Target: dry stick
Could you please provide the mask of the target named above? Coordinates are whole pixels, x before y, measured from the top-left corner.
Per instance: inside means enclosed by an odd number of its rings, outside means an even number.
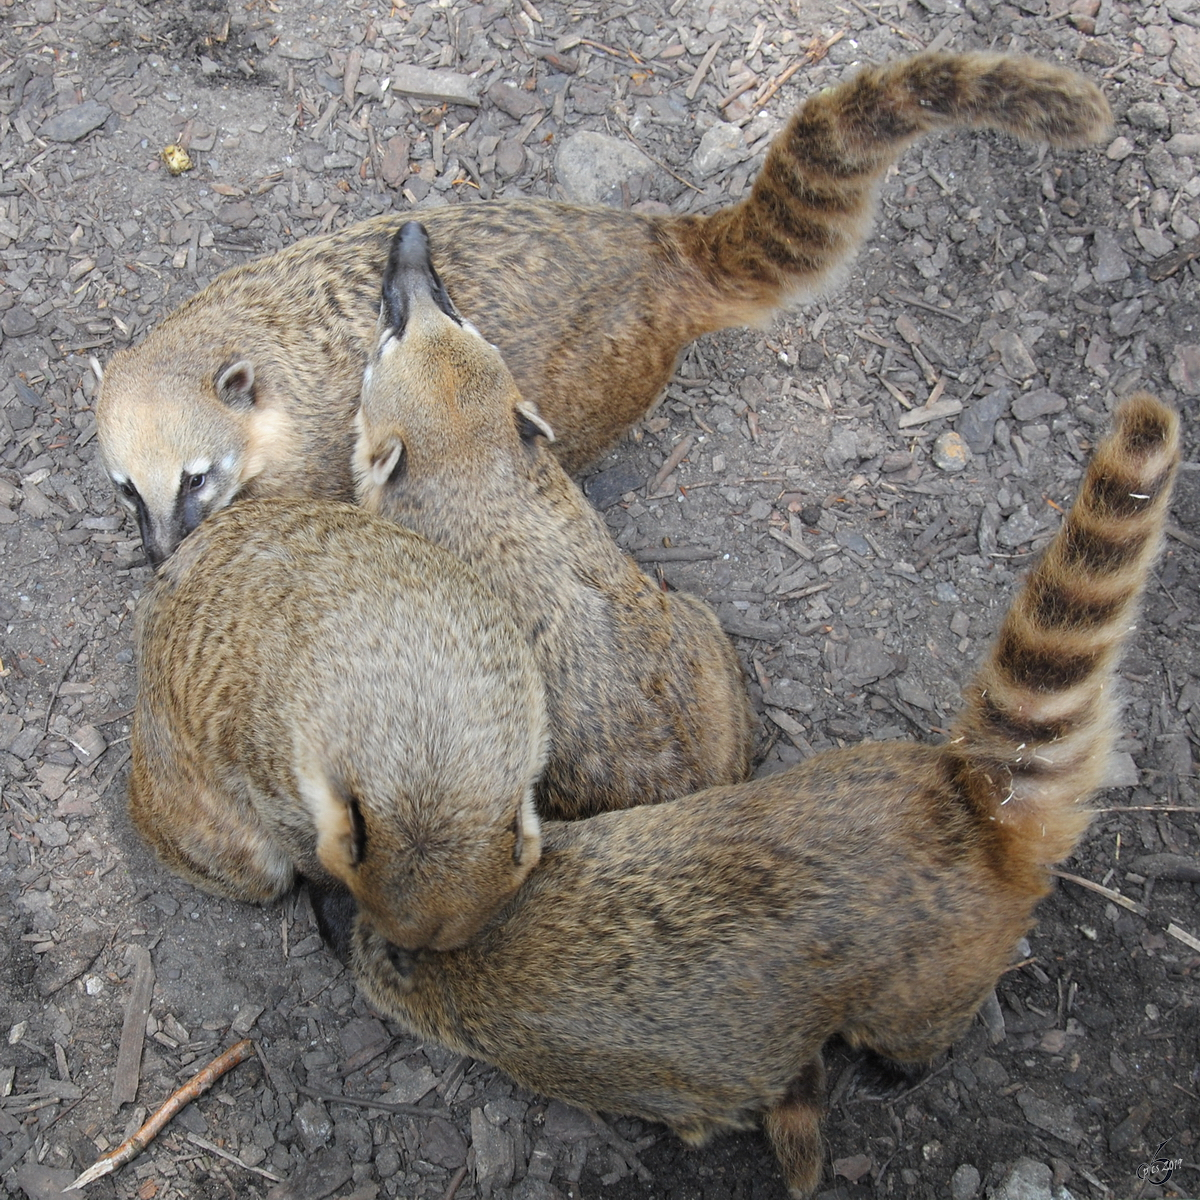
[[[283,1182],[282,1178],[264,1169],[247,1164],[238,1157],[207,1140],[193,1133],[189,1132],[186,1139],[193,1144],[248,1171],[259,1175],[275,1183]]]
[[[150,953],[144,946],[135,945],[130,949],[134,960],[133,984],[126,1008],[113,1084],[112,1099],[112,1113],[118,1112],[122,1104],[135,1100],[140,1076],[140,1066],[148,1017],[155,981],[155,974]]]
[[[634,135],[627,125],[621,122],[621,129],[632,143],[652,162],[670,175],[678,182],[698,193],[704,194],[704,189],[675,172],[671,167],[660,159],[649,153],[645,147]]]
[[[768,103],[784,84],[803,66],[811,60],[801,58],[787,68],[769,84],[764,92],[755,98],[752,108],[757,109],[761,108]]]
[[[422,1108],[416,1105],[388,1103],[355,1096],[339,1095],[323,1092],[296,1084],[295,1091],[299,1093],[327,1103],[338,1103],[383,1111],[393,1114],[428,1118],[439,1117],[446,1118],[451,1115],[446,1109]]]
[[[1050,870],[1051,875],[1074,883],[1089,890],[1093,891],[1120,906],[1139,915],[1146,916],[1148,911],[1145,905],[1137,903],[1120,893],[1104,886],[1079,876],[1070,873],[1057,870]]]
[[[75,647],[68,660],[49,697],[43,725],[43,737],[47,733],[54,704],[62,686],[85,645],[84,641],[80,640]]]
[[[10,1152],[0,1160],[0,1178],[21,1160],[31,1147],[56,1124],[92,1094],[95,1089],[91,1088],[50,1120],[47,1125],[29,1131],[15,1142]]]
[[[463,1164],[456,1172],[450,1181],[442,1197],[442,1200],[453,1200],[467,1173],[467,1165]]]
[[[134,1134],[119,1145],[116,1150],[98,1160],[63,1191],[78,1190],[114,1171],[137,1157],[179,1111],[206,1091],[223,1075],[255,1052],[253,1040],[247,1038],[240,1041],[212,1061],[172,1094]]]

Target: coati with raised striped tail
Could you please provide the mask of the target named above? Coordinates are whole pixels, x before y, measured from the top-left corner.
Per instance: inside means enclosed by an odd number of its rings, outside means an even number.
[[[499,1066],[525,1087],[588,1108],[664,1122],[689,1142],[762,1121],[796,1200],[810,1196],[821,1180],[822,1046],[834,1034],[902,1063],[926,1062],[962,1034],[1006,966],[1050,884],[1048,867],[1070,853],[1090,823],[1088,800],[1101,781],[1116,732],[1116,665],[1160,543],[1178,452],[1178,419],[1154,398],[1140,394],[1118,409],[1114,432],[1095,452],[1074,507],[1012,606],[985,664],[971,681],[951,738],[943,745],[864,744],[820,754],[783,773],[657,805],[543,826],[543,859],[510,903],[466,946],[446,954],[398,952],[361,920],[352,933],[352,963],[370,1003],[423,1036]]]
[[[533,788],[546,754],[544,690],[523,636],[503,606],[464,564],[410,531],[344,503],[275,498],[240,502],[213,516],[163,567],[138,608],[138,695],[131,740],[130,812],[135,825],[167,866],[211,893],[261,903],[280,897],[300,874],[308,880],[323,933],[342,951],[347,889],[364,920],[400,945],[450,947],[463,943],[519,885],[539,858],[540,838]]]
[[[384,275],[377,342],[365,372],[354,462],[361,504],[428,538],[466,562],[508,607],[527,638],[545,684],[550,752],[535,794],[541,815],[568,819],[674,798],[712,785],[741,782],[749,773],[753,722],[740,663],[710,607],[687,593],[666,594],[617,547],[602,519],[549,450],[555,436],[535,405],[522,398],[499,352],[460,318],[430,259],[429,235],[421,224],[409,221],[396,233]]]
[[[650,408],[668,381],[681,349],[704,332],[765,320],[779,305],[825,286],[861,244],[872,219],[879,182],[906,147],[927,131],[956,127],[1003,130],[1025,139],[1071,148],[1097,141],[1109,126],[1110,110],[1098,87],[1076,72],[1032,59],[999,55],[933,53],[870,67],[804,101],[774,142],[747,198],[707,216],[651,215],[533,200],[445,207],[424,212],[438,266],[461,312],[499,347],[524,397],[535,402],[557,434],[555,453],[571,472],[597,456]],[[104,375],[97,404],[98,438],[109,474],[138,523],[149,562],[160,563],[200,521],[241,494],[294,494],[350,499],[353,417],[365,362],[372,346],[381,277],[390,241],[407,214],[387,214],[226,271],[161,322],[138,347],[115,353]]]

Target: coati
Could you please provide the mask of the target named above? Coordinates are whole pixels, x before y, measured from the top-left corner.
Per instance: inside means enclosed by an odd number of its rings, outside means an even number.
[[[862,242],[872,218],[879,181],[905,148],[927,131],[949,127],[990,128],[1059,146],[1081,146],[1101,138],[1111,117],[1100,89],[1073,71],[1026,58],[989,54],[934,54],[871,67],[805,101],[775,140],[747,198],[707,216],[650,215],[532,200],[448,207],[425,212],[435,259],[460,311],[499,347],[523,396],[535,402],[558,436],[554,451],[570,472],[592,460],[652,406],[686,344],[705,332],[764,320],[782,303],[826,285]],[[353,417],[366,358],[373,342],[380,283],[390,240],[406,215],[388,214],[226,271],[161,322],[138,347],[115,353],[103,378],[96,409],[103,458],[122,500],[135,513],[149,562],[159,564],[199,522],[240,494],[295,494],[350,499]]]
[[[1088,799],[1099,784],[1115,736],[1117,660],[1160,541],[1178,454],[1178,420],[1154,398],[1140,394],[1119,408],[1113,435],[1096,450],[1074,508],[1011,607],[988,658],[969,685],[950,739],[943,745],[863,744],[814,756],[786,772],[670,802],[544,826],[542,860],[514,897],[470,944],[448,953],[396,951],[369,922],[357,921],[352,934],[352,963],[369,1002],[419,1034],[501,1067],[523,1086],[580,1106],[664,1122],[690,1143],[762,1120],[795,1198],[811,1196],[821,1178],[822,1044],[834,1034],[902,1064],[926,1062],[960,1036],[1008,963],[1049,883],[1047,867],[1070,853],[1089,824]]]
[[[524,638],[502,605],[465,565],[418,536],[347,503],[275,498],[238,502],[207,521],[165,565],[137,610],[139,689],[133,725],[130,809],[133,822],[167,866],[208,891],[239,900],[266,902],[284,894],[298,872],[309,881],[324,929],[348,888],[362,917],[390,941],[408,947],[460,945],[519,886],[540,855],[540,835],[532,788],[547,754],[544,691]]]
[[[354,460],[359,499],[367,508],[423,535],[465,561],[508,607],[528,639],[545,684],[550,754],[536,793],[539,813],[567,819],[680,796],[707,786],[742,781],[749,772],[752,719],[741,667],[711,608],[685,593],[667,594],[618,549],[603,521],[548,449],[554,435],[534,404],[522,398],[498,351],[460,318],[431,262],[425,227],[409,221],[396,234],[384,273],[377,343],[366,368]]]

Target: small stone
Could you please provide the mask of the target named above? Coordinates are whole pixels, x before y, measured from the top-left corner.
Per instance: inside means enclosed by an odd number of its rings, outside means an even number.
[[[245,229],[256,219],[257,215],[253,203],[247,199],[237,201],[227,202],[221,206],[216,215],[217,220],[232,229]]]
[[[956,428],[974,454],[983,454],[990,448],[994,440],[995,424],[1006,412],[1014,394],[1011,388],[1001,386],[972,403],[960,416]]]
[[[1130,105],[1125,115],[1125,120],[1131,125],[1138,128],[1150,130],[1164,130],[1170,127],[1170,117],[1165,107],[1158,103],[1147,101],[1141,101]]]
[[[1019,509],[1008,517],[999,528],[996,535],[998,544],[1008,549],[1014,549],[1031,541],[1040,529],[1040,524],[1031,514],[1027,505],[1022,505]]]
[[[36,835],[43,844],[50,847],[61,847],[69,844],[70,836],[66,824],[58,819],[44,822],[35,822],[33,828]]]
[[[843,670],[843,678],[852,686],[860,686],[877,681],[893,673],[897,665],[895,659],[876,638],[865,637],[852,640],[848,649],[846,664]]]
[[[1114,1154],[1123,1154],[1134,1148],[1140,1139],[1145,1128],[1153,1114],[1153,1105],[1148,1101],[1144,1101],[1128,1111],[1128,1117],[1113,1128],[1108,1137],[1109,1151]]]
[[[901,678],[896,682],[898,699],[925,711],[933,711],[935,706],[932,699],[919,684],[906,678]]]
[[[963,1164],[957,1168],[952,1177],[950,1185],[952,1200],[971,1200],[978,1192],[981,1182],[981,1175],[977,1168],[969,1164]]]
[[[107,741],[96,727],[91,725],[84,725],[72,732],[68,739],[77,758],[83,765],[87,765],[96,760],[107,748]]]
[[[966,469],[972,459],[972,453],[965,439],[957,431],[949,430],[942,433],[935,439],[932,449],[931,456],[934,463],[938,468],[949,473],[956,473]]]
[[[1104,283],[1115,282],[1128,277],[1131,273],[1129,262],[1115,235],[1111,230],[1100,228],[1095,231],[1093,248],[1095,263],[1093,275],[1097,282]]]
[[[323,45],[313,40],[294,37],[281,37],[274,47],[275,51],[285,58],[298,61],[309,61],[324,58],[327,52]]]
[[[740,126],[720,121],[705,132],[691,162],[692,171],[701,179],[731,167],[744,160],[748,151]]]
[[[515,120],[519,121],[540,111],[543,106],[536,93],[502,82],[496,82],[487,92],[488,97],[497,107]]]
[[[1177,133],[1166,142],[1167,150],[1177,157],[1193,156],[1200,154],[1200,134],[1192,133]]]
[[[545,1115],[544,1132],[547,1138],[570,1142],[578,1142],[597,1135],[597,1129],[593,1121],[583,1112],[558,1100],[552,1100],[548,1106]]]
[[[1103,67],[1110,67],[1116,65],[1120,61],[1120,57],[1115,48],[1103,41],[1092,39],[1085,39],[1081,43],[1077,52],[1077,56],[1081,61],[1090,63]]]
[[[299,1169],[291,1180],[268,1190],[266,1200],[323,1200],[339,1189],[353,1177],[353,1169],[348,1155],[342,1150],[334,1148],[323,1148],[315,1154]]]
[[[391,81],[391,91],[433,100],[478,107],[480,100],[474,80],[467,76],[447,71],[437,71],[410,65],[396,65],[393,70]]]
[[[34,7],[34,14],[37,21],[45,24],[52,23],[56,18],[57,13],[55,0],[36,0]]]
[[[475,1169],[477,1186],[490,1185],[493,1190],[507,1187],[511,1181],[515,1166],[515,1155],[511,1136],[488,1121],[481,1108],[472,1108],[470,1116],[471,1146],[475,1153]]]
[[[1058,394],[1046,389],[1035,389],[1016,398],[1011,405],[1014,418],[1026,422],[1067,409],[1067,400]]]
[[[1174,249],[1174,242],[1159,231],[1146,226],[1141,226],[1134,230],[1134,234],[1142,248],[1153,257],[1158,258],[1168,253]]]
[[[504,178],[511,178],[519,174],[524,167],[526,156],[524,148],[516,137],[507,137],[499,146],[496,153],[496,171]]]
[[[0,319],[0,328],[7,337],[18,337],[33,333],[37,327],[37,321],[33,314],[26,306],[19,304],[9,309]]]
[[[432,1118],[425,1123],[425,1130],[421,1138],[420,1156],[433,1164],[452,1170],[456,1169],[465,1162],[468,1148],[465,1140],[454,1125],[442,1118]]]
[[[1175,48],[1170,60],[1171,69],[1191,87],[1200,87],[1200,31],[1185,24],[1177,24],[1174,28]]]
[[[853,1184],[873,1169],[874,1161],[869,1155],[859,1154],[852,1156],[836,1159],[833,1164],[834,1175],[843,1177]]]
[[[1035,363],[1017,332],[1012,329],[995,334],[990,341],[991,348],[999,353],[1002,365],[1009,376],[1019,380],[1030,378],[1038,372]]]
[[[24,1193],[28,1200],[46,1200],[72,1194],[64,1191],[74,1179],[75,1173],[67,1170],[47,1168],[36,1164],[20,1167],[14,1178],[16,1184]]]
[[[1174,355],[1169,367],[1168,374],[1171,383],[1187,396],[1200,395],[1200,344],[1177,344],[1174,348]]]
[[[1122,161],[1135,151],[1135,144],[1123,136],[1118,136],[1108,146],[1105,153],[1110,160],[1117,161]]]
[[[392,188],[400,188],[409,173],[409,163],[410,143],[408,138],[397,135],[387,141],[382,159],[381,170],[384,182]]]
[[[642,486],[646,480],[642,474],[630,467],[618,465],[600,472],[586,480],[583,485],[586,496],[595,508],[602,511],[614,504],[625,494]]]
[[[309,1099],[295,1111],[294,1121],[306,1149],[310,1154],[325,1146],[333,1136],[333,1123],[324,1105]]]
[[[437,1080],[429,1066],[424,1065],[415,1070],[409,1067],[403,1062],[392,1063],[388,1071],[392,1086],[383,1098],[387,1103],[414,1104],[436,1087]]]
[[[1084,1132],[1075,1118],[1073,1107],[1061,1105],[1042,1099],[1027,1088],[1017,1093],[1016,1099],[1028,1122],[1036,1127],[1069,1144],[1076,1145],[1084,1138]]]
[[[1053,1172],[1049,1166],[1028,1158],[1020,1158],[1010,1173],[992,1193],[992,1200],[1052,1200],[1052,1188]],[[1017,1093],[1019,1098],[1025,1093]]]
[[[1121,787],[1136,786],[1140,781],[1140,773],[1132,756],[1127,752],[1115,752],[1110,755],[1104,776],[1099,786],[1103,789]]]
[[[628,143],[598,132],[584,131],[569,138],[558,152],[554,168],[568,201],[587,204],[620,202],[620,188],[634,175],[647,173],[654,166],[641,151]]]
[[[77,141],[87,134],[103,125],[111,113],[111,109],[93,100],[89,100],[57,114],[42,124],[38,131],[39,136],[51,141],[70,143]]]

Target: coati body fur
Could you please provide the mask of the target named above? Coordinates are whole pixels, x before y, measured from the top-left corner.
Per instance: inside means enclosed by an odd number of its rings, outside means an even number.
[[[547,447],[554,435],[533,404],[523,400],[499,352],[459,318],[431,262],[425,227],[410,221],[396,234],[385,271],[376,348],[366,369],[354,462],[361,504],[425,536],[467,562],[509,608],[528,639],[545,683],[551,750],[536,792],[541,815],[572,818],[682,796],[702,788],[746,779],[750,763],[752,719],[740,663],[710,607],[685,593],[667,594],[617,548],[604,522]]]
[[[821,1175],[822,1043],[835,1034],[902,1063],[926,1062],[961,1035],[1007,965],[1049,883],[1047,867],[1070,853],[1089,823],[1088,799],[1099,783],[1114,739],[1116,663],[1160,541],[1177,456],[1178,424],[1171,411],[1144,394],[1120,408],[1114,434],[1095,453],[1074,508],[1008,613],[988,659],[966,689],[965,707],[945,745],[865,744],[817,755],[787,772],[659,805],[544,826],[543,859],[508,906],[467,946],[448,954],[398,952],[361,921],[353,931],[353,964],[369,1001],[422,1035],[501,1067],[522,1085],[581,1106],[665,1122],[689,1142],[762,1120],[795,1197],[809,1197]]]
[[[547,752],[542,685],[523,637],[498,601],[461,562],[411,532],[342,502],[270,500],[240,502],[213,517],[164,567],[138,612],[139,691],[132,733],[131,817],[166,865],[208,891],[240,900],[265,902],[284,894],[299,872],[321,893],[350,891],[364,919],[388,939],[410,947],[459,945],[514,892],[537,860],[541,842],[532,789]]]
[[[780,304],[826,285],[862,242],[874,212],[877,188],[890,164],[923,133],[949,127],[1004,130],[1024,139],[1074,147],[1100,139],[1110,122],[1109,107],[1097,87],[1078,73],[1030,59],[989,54],[934,54],[871,68],[806,100],[775,140],[748,198],[708,216],[651,215],[534,200],[449,207],[424,212],[439,269],[461,312],[500,348],[522,394],[536,403],[557,434],[556,454],[570,472],[592,460],[649,409],[667,383],[681,349],[702,333],[766,319]],[[137,518],[148,558],[156,565],[204,518],[240,494],[295,494],[350,499],[353,416],[366,358],[372,349],[381,275],[403,214],[387,214],[224,272],[160,323],[138,347],[116,353],[106,369],[97,405],[98,442],[120,496]]]

